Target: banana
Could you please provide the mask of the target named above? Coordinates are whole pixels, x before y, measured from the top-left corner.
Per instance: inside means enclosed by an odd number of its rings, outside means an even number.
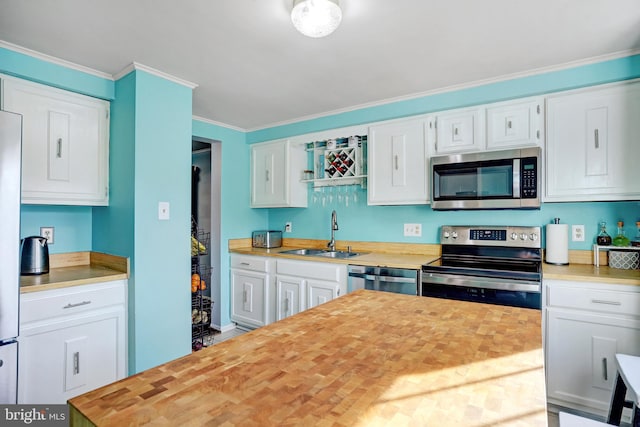
[[[191,256],[197,256],[198,254],[202,254],[206,252],[206,247],[196,239],[192,236],[191,237]]]

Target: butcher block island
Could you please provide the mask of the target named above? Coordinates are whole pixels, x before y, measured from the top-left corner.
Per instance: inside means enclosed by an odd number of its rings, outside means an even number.
[[[129,425],[216,426],[320,425],[325,426],[484,426],[495,425],[546,426],[547,420],[541,329],[541,312],[537,310],[404,295],[364,290],[359,290],[288,318],[151,369],[69,400],[72,425],[121,426]]]

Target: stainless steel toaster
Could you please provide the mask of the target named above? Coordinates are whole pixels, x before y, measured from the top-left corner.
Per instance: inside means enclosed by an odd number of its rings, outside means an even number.
[[[282,246],[282,231],[270,230],[259,230],[252,233],[252,247],[259,248],[274,248]]]

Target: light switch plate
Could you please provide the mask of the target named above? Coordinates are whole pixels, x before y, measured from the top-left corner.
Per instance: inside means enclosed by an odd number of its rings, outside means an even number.
[[[170,218],[170,203],[168,202],[159,202],[158,207],[158,219],[161,220],[169,220]]]

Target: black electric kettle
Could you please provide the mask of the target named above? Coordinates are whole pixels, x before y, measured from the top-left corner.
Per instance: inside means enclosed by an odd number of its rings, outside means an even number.
[[[49,252],[46,238],[39,236],[30,236],[21,240],[21,246],[20,250],[21,256],[21,275],[36,275],[49,273]]]

